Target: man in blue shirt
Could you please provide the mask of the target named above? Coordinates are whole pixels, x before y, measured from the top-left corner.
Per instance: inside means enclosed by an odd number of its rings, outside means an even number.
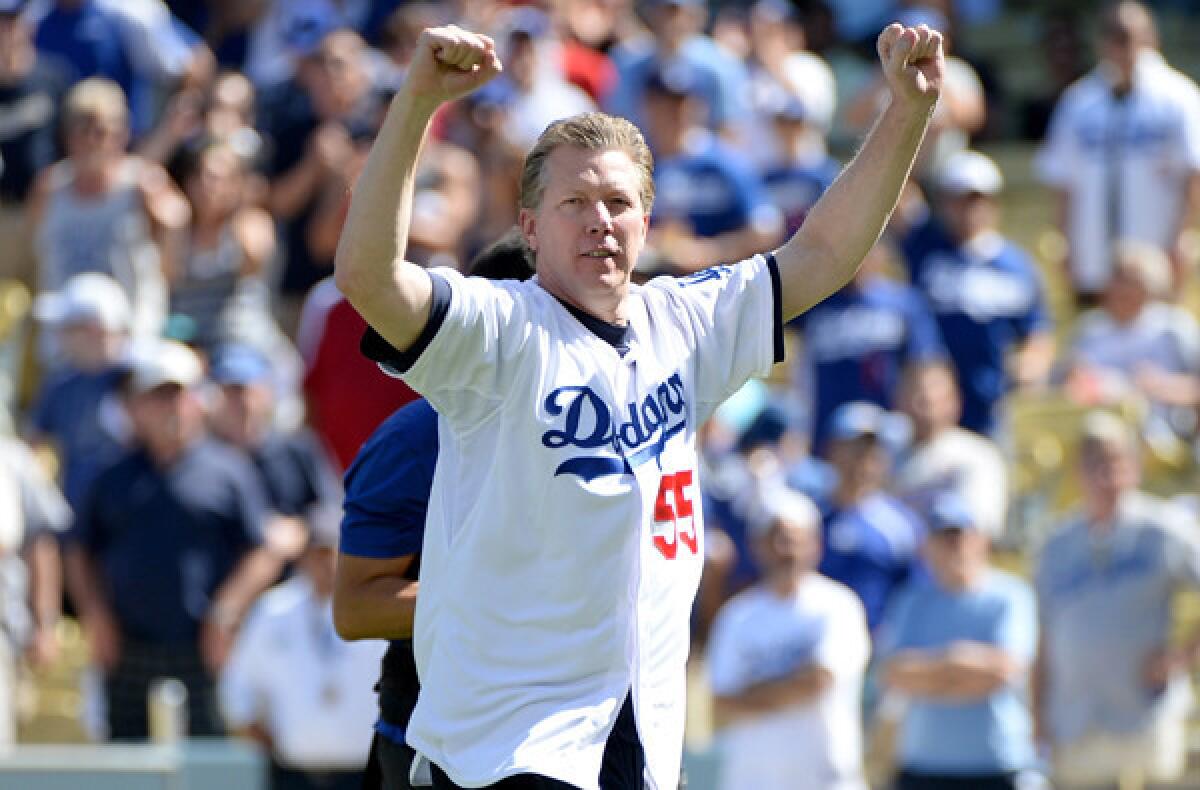
[[[918,566],[920,546],[924,538],[923,525],[912,512],[882,488],[890,465],[885,442],[894,441],[902,430],[899,420],[874,404],[862,401],[845,404],[836,411],[831,419],[830,458],[840,479],[828,501],[820,502],[823,526],[823,551],[818,570],[825,575],[850,587],[862,599],[870,629],[874,631],[895,591],[908,580]]]
[[[812,448],[821,455],[828,440],[832,414],[843,404],[855,401],[868,401],[887,409],[893,408],[899,390],[903,371],[912,363],[930,362],[943,358],[945,351],[936,324],[922,295],[911,287],[888,280],[881,273],[887,254],[887,247],[881,242],[869,253],[854,280],[848,285],[793,321],[791,326],[801,331],[804,348],[805,374],[812,385]]]
[[[1055,352],[1051,321],[1044,302],[1040,277],[1030,256],[998,233],[999,212],[996,197],[1003,184],[1000,172],[991,160],[978,152],[966,151],[951,156],[937,175],[941,214],[913,228],[902,244],[913,284],[926,295],[957,373],[963,400],[961,426],[986,435],[997,431],[1001,401],[1014,383],[1019,386],[1034,384],[1047,376]]]
[[[1027,679],[1037,646],[1037,614],[1033,591],[1024,580],[989,567],[989,539],[960,495],[949,490],[935,499],[928,513],[930,534],[925,547],[931,576],[915,580],[899,592],[879,632],[876,651],[882,660],[882,681],[886,687],[909,698],[899,734],[897,790],[1014,790],[1021,771],[1029,769],[1035,758],[1032,722],[1026,698]]]

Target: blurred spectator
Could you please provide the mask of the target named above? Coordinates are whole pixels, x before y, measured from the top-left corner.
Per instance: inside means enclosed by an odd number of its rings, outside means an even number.
[[[833,415],[829,447],[830,460],[838,475],[837,484],[828,501],[822,503],[823,550],[818,570],[825,575],[850,587],[863,602],[869,627],[875,629],[895,591],[907,581],[917,567],[925,530],[914,513],[882,488],[890,465],[885,442],[893,442],[903,429],[894,416],[873,404],[861,401],[842,405]]]
[[[125,454],[130,432],[127,416],[121,403],[121,387],[126,374],[130,318],[129,303],[119,285],[107,275],[92,272],[73,276],[60,291],[41,294],[35,302],[34,313],[62,351],[62,365],[44,381],[31,410],[29,440],[36,449],[51,451],[57,463],[60,484],[70,506],[78,512],[95,477]]]
[[[269,359],[255,348],[244,345],[228,345],[217,348],[211,359],[210,378],[218,387],[210,412],[210,426],[215,437],[246,454],[253,463],[272,512],[290,523],[273,519],[267,524],[265,536],[272,545],[277,537],[285,546],[301,526],[298,520],[315,507],[334,507],[341,499],[340,485],[317,438],[305,430],[283,432],[276,429],[277,384]]]
[[[268,353],[284,341],[271,312],[267,269],[276,254],[275,229],[270,216],[260,208],[245,205],[245,162],[230,145],[215,141],[196,151],[183,168],[183,187],[191,208],[192,221],[185,248],[176,265],[166,270],[172,320],[185,319],[188,323],[188,343],[210,354],[221,343],[239,341],[253,345]]]
[[[883,685],[906,698],[897,751],[898,774],[895,790],[944,790],[949,787],[976,790],[1015,790],[1024,786],[1020,774],[1033,768],[1035,757],[1032,721],[1027,700],[1028,678],[1037,647],[1037,610],[1033,590],[1024,580],[989,566],[989,540],[966,501],[951,491],[935,500],[929,512],[929,534],[925,549],[931,576],[914,581],[899,594],[880,631],[879,648]]]
[[[267,174],[271,177],[270,212],[282,223],[286,255],[281,284],[284,329],[293,332],[300,304],[311,287],[332,271],[333,248],[327,242],[312,246],[309,231],[314,218],[332,214],[339,218],[345,207],[345,196],[365,158],[368,143],[375,130],[383,107],[368,74],[365,44],[359,35],[349,30],[336,30],[322,38],[315,49],[301,61],[296,79],[277,90],[274,101],[260,108],[276,146],[275,159]]]
[[[945,352],[935,321],[921,294],[909,286],[887,280],[882,273],[890,253],[885,242],[880,242],[870,251],[852,282],[795,319],[790,326],[800,331],[803,345],[803,377],[812,382],[812,448],[822,455],[830,433],[832,416],[841,405],[855,401],[868,401],[888,409],[893,408],[904,368],[910,364],[944,358]]]
[[[37,173],[54,162],[58,157],[55,135],[58,125],[59,106],[69,84],[65,68],[53,59],[38,54],[33,46],[32,28],[21,12],[26,0],[0,0],[0,247],[5,253],[0,264],[0,278],[15,277],[32,287],[34,283],[32,240],[24,220],[24,203]]]
[[[258,740],[271,754],[271,790],[360,790],[376,703],[368,679],[375,673],[386,646],[378,640],[344,643],[334,631],[331,602],[338,537],[336,508],[318,508],[309,515],[309,542],[298,562],[299,573],[263,595],[250,611],[219,678],[218,692],[222,711],[231,731]]]
[[[762,110],[769,125],[766,130],[772,135],[768,146],[775,149],[775,154],[767,158],[763,171],[763,181],[771,202],[783,213],[786,225],[785,231],[789,236],[798,230],[808,212],[841,171],[841,164],[825,153],[824,138],[815,128],[808,108],[802,100],[779,88],[771,98],[763,100]],[[819,138],[820,146],[813,143],[814,138]]]
[[[1195,433],[1195,406],[1200,403],[1200,325],[1186,309],[1163,301],[1170,290],[1169,262],[1161,250],[1142,242],[1118,242],[1112,256],[1114,269],[1101,297],[1100,306],[1080,316],[1068,354],[1067,392],[1087,404],[1115,404],[1133,397],[1147,399],[1149,407],[1142,433],[1152,445],[1165,446]]]
[[[654,176],[656,191],[648,243],[661,258],[661,266],[674,271],[693,272],[718,263],[736,261],[775,246],[783,240],[783,219],[778,209],[770,204],[761,182],[746,159],[703,126],[702,74],[682,60],[651,73],[644,91],[647,141],[655,157]]]
[[[1023,140],[1040,141],[1046,135],[1053,112],[1064,92],[1087,72],[1088,57],[1084,11],[1065,6],[1042,14],[1040,21],[1040,40],[1035,49],[1045,62],[1046,79],[1038,85],[1037,92],[1026,101],[1022,107],[1021,136]]]
[[[971,136],[982,129],[986,121],[986,102],[983,84],[975,70],[967,61],[952,54],[952,32],[947,18],[943,13],[925,3],[916,3],[911,7],[888,14],[889,18],[907,26],[926,25],[942,33],[947,55],[943,87],[914,170],[918,178],[935,175],[951,155],[968,149]],[[844,121],[855,134],[865,132],[878,114],[888,94],[883,74],[877,68],[875,79],[847,104]]]
[[[970,510],[973,525],[993,540],[1001,536],[1006,525],[1008,498],[1008,473],[1005,459],[1000,449],[992,440],[958,426],[961,410],[961,401],[953,369],[945,362],[930,362],[912,365],[905,371],[899,397],[901,407],[913,427],[912,441],[898,460],[892,484],[892,491],[918,510],[925,510],[939,492],[956,491]]]
[[[1056,191],[1060,202],[1058,223],[1068,241],[1068,273],[1082,305],[1091,305],[1099,296],[1112,273],[1112,244],[1119,239],[1136,239],[1168,250],[1175,266],[1174,285],[1182,283],[1184,255],[1181,245],[1182,234],[1195,220],[1200,191],[1200,90],[1192,80],[1169,66],[1158,51],[1158,37],[1153,18],[1142,4],[1127,1],[1110,4],[1100,23],[1099,62],[1093,71],[1069,87],[1055,110],[1044,145],[1034,163],[1041,178]]]
[[[73,67],[72,82],[91,77],[105,77],[119,84],[130,107],[131,129],[136,137],[151,129],[161,95],[178,87],[200,89],[211,79],[215,63],[211,53],[195,33],[174,18],[161,0],[53,0],[45,7],[34,4],[32,18],[36,27],[35,39],[38,51],[60,57]]]
[[[1193,516],[1139,491],[1139,467],[1135,434],[1112,414],[1095,412],[1085,422],[1080,453],[1083,492],[1078,514],[1068,520],[1046,541],[1036,568],[1042,638],[1034,684],[1040,735],[1052,749],[1055,787],[1067,789],[1115,785],[1120,782],[1167,781],[1179,778],[1186,764],[1186,723],[1192,704],[1189,674],[1200,651],[1200,639],[1193,632],[1175,647],[1170,604],[1177,589],[1200,587],[1200,532]]]
[[[955,369],[962,398],[962,427],[987,435],[999,429],[1003,400],[1012,385],[1029,386],[1043,381],[1049,372],[1055,349],[1049,316],[1044,305],[1042,285],[1036,266],[1027,254],[999,233],[999,193],[1004,183],[998,167],[984,155],[967,150],[948,159],[937,175],[939,217],[931,217],[908,233],[902,245],[912,281],[924,293],[931,306]]]
[[[73,86],[64,105],[66,159],[41,172],[30,196],[29,215],[35,236],[39,290],[59,291],[75,273],[98,272],[110,275],[123,287],[132,309],[131,332],[135,338],[157,337],[165,321],[167,299],[163,271],[178,265],[176,257],[191,214],[187,202],[161,167],[124,152],[128,137],[128,112],[121,90],[113,81],[92,77]]]
[[[136,357],[127,387],[127,402],[137,444],[132,452],[99,474],[78,514],[66,548],[67,586],[87,635],[93,662],[104,672],[109,734],[113,739],[142,739],[148,735],[147,692],[153,679],[177,676],[188,688],[189,734],[210,735],[224,731],[216,705],[214,678],[229,649],[235,629],[257,595],[278,577],[281,562],[262,545],[263,495],[252,467],[238,454],[207,439],[197,387],[202,383],[202,365],[193,351],[171,340]]]
[[[724,721],[719,787],[725,790],[797,790],[867,790],[862,773],[861,716],[861,688],[870,648],[862,604],[849,588],[818,574],[815,570],[820,552],[820,514],[808,497],[783,489],[767,493],[753,543],[764,573],[762,582],[732,598],[723,608],[714,623],[709,650],[709,669],[717,713]]]
[[[529,151],[541,133],[553,121],[595,109],[594,102],[581,88],[567,81],[562,70],[559,44],[551,35],[551,21],[545,13],[533,7],[519,7],[512,10],[505,22],[505,32],[498,45],[505,66],[504,73],[486,88],[503,107],[503,131],[510,142],[520,150]]]
[[[712,39],[703,33],[708,13],[705,0],[648,0],[645,13],[650,38],[639,37],[623,42],[609,53],[618,71],[618,81],[605,109],[612,114],[627,118],[645,130],[644,94],[653,75],[665,68],[681,64],[695,73],[696,93],[703,98],[705,116],[697,121],[721,133],[744,116],[747,83],[745,68],[737,58],[721,49]]]
[[[304,389],[307,403],[309,423],[320,437],[341,470],[347,469],[361,446],[375,429],[396,409],[418,396],[403,382],[382,373],[376,364],[359,353],[359,343],[367,328],[367,324],[336,287],[330,276],[316,285],[311,291],[301,314],[297,343],[305,363]]]

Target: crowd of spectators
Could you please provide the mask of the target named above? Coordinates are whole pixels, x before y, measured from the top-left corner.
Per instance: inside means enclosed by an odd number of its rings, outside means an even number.
[[[1171,459],[1194,482],[1200,421],[1200,325],[1184,299],[1193,285],[1200,196],[1200,87],[1163,57],[1154,15],[1173,3],[1096,5],[1082,36],[1061,7],[1043,12],[1045,92],[1020,103],[1004,96],[999,64],[972,54],[972,33],[1004,22],[1004,0],[443,0],[0,0],[0,284],[17,284],[33,297],[25,333],[0,314],[0,343],[23,343],[22,353],[0,355],[0,425],[12,427],[0,442],[0,743],[16,740],[20,684],[61,659],[57,625],[64,609],[82,625],[103,711],[92,738],[148,738],[147,693],[161,676],[184,681],[192,734],[243,733],[271,751],[277,787],[354,786],[375,719],[370,688],[384,644],[339,642],[328,605],[341,477],[371,432],[415,394],[358,353],[365,326],[330,276],[348,195],[422,28],[452,22],[494,36],[504,75],[438,115],[420,160],[408,255],[420,265],[460,267],[513,226],[521,159],[549,121],[598,108],[636,120],[654,154],[657,197],[639,277],[686,274],[772,248],[798,228],[884,101],[874,69],[873,38],[893,18],[942,30],[953,55],[929,139],[891,225],[852,283],[793,322],[789,369],[734,396],[704,430],[707,565],[694,619],[696,665],[709,669],[725,788],[866,788],[865,749],[882,722],[898,725],[893,778],[898,788],[1015,787],[1039,769],[1069,788],[1178,776],[1183,767],[1190,670],[1200,654],[1200,639],[1172,642],[1171,598],[1179,587],[1200,587],[1200,529],[1194,509],[1147,495],[1140,474],[1153,459]],[[1063,400],[1081,417],[1071,513],[1035,541],[1012,500],[1019,438],[1011,406],[1017,398]],[[1037,147],[1032,169],[1057,213],[1043,221],[1064,240],[1061,274],[1019,244],[1002,211],[1011,176],[973,146],[1016,131]],[[1053,311],[1046,275],[1069,289],[1064,309]],[[1015,557],[1015,575],[992,566],[991,545]]]

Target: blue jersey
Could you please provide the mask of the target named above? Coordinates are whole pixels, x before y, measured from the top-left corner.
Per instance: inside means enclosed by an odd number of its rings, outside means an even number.
[[[894,592],[912,576],[919,563],[919,550],[924,538],[924,526],[911,511],[891,496],[883,493],[875,493],[845,511],[829,504],[821,508],[823,548],[818,570],[823,574],[846,585],[858,595],[865,608],[869,627],[873,631],[880,621]]]
[[[979,244],[959,246],[933,221],[916,228],[903,242],[903,250],[913,283],[924,294],[934,314],[955,369],[962,394],[962,426],[987,435],[996,428],[996,407],[1010,386],[1005,358],[1032,334],[1052,328],[1036,266],[1026,252],[996,234]]]
[[[819,451],[827,441],[830,417],[839,406],[852,401],[868,401],[890,410],[905,366],[913,362],[941,358],[945,352],[935,321],[921,295],[912,288],[879,278],[860,286],[852,283],[795,319],[791,324],[803,333],[805,357],[814,387],[813,400],[812,446]]]
[[[826,157],[823,161],[813,164],[800,164],[790,163],[769,168],[763,176],[764,185],[772,203],[784,214],[788,238],[797,231],[812,207],[833,182],[839,173],[841,166],[836,160]]]
[[[709,134],[678,156],[656,159],[654,177],[657,189],[651,222],[680,221],[689,226],[696,236],[711,237],[748,227],[759,212],[768,212],[773,216],[778,212],[770,203],[760,180],[744,157]]]

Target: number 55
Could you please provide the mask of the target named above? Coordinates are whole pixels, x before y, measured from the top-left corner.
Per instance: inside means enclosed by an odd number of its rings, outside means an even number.
[[[654,516],[656,523],[653,540],[655,546],[667,560],[675,559],[680,542],[694,554],[698,552],[698,545],[693,504],[686,494],[684,489],[693,483],[693,470],[685,470],[674,474],[662,476],[655,505]],[[660,530],[658,525],[668,522],[670,526]]]

